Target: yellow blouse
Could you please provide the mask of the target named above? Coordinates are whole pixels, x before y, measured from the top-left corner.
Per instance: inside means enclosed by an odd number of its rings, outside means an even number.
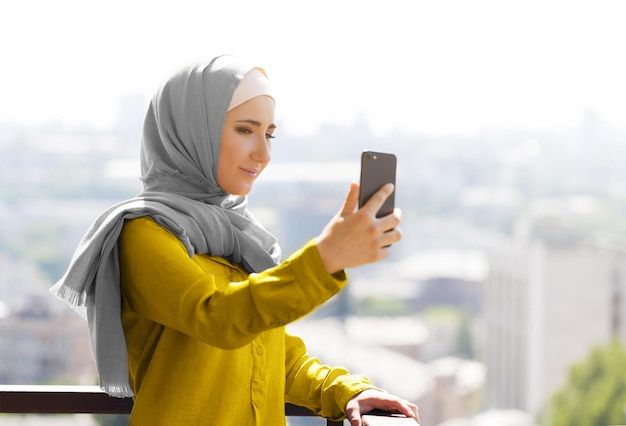
[[[130,417],[130,425],[285,425],[284,403],[288,402],[309,408],[319,415],[337,420],[345,417],[344,408],[349,399],[359,392],[373,387],[364,376],[350,375],[344,368],[327,366],[307,354],[305,345],[300,339],[285,332],[285,325],[307,314],[342,289],[347,279],[344,273],[328,275],[314,243],[310,242],[278,266],[260,273],[250,274],[220,257],[197,255],[190,259],[183,244],[171,233],[148,217],[126,221],[119,242],[122,291],[122,320],[128,348],[130,381],[135,393],[134,407]]]

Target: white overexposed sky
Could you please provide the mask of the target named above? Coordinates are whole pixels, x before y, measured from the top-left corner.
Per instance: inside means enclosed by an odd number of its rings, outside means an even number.
[[[372,131],[380,135],[395,129],[410,133],[458,134],[507,128],[531,130],[559,130],[578,125],[584,113],[590,110],[617,127],[626,128],[626,2],[620,0],[562,1],[338,0],[295,1],[159,0],[21,0],[0,5],[1,66],[0,71],[0,121],[38,124],[57,120],[71,125],[88,124],[108,127],[117,116],[119,98],[134,91],[150,96],[165,77],[184,64],[226,53],[247,57],[266,69],[278,95],[278,125],[291,134],[315,131],[321,123],[353,123],[359,118],[366,118]]]

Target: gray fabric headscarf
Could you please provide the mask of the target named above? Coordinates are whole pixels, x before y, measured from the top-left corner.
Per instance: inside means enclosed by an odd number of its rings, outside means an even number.
[[[220,56],[207,63],[195,64],[182,69],[163,84],[152,99],[144,124],[141,151],[141,168],[144,190],[136,197],[113,206],[97,218],[81,241],[64,276],[49,291],[68,303],[88,320],[91,344],[102,389],[110,395],[121,397],[134,396],[129,384],[127,349],[121,321],[120,269],[117,242],[125,220],[148,215],[176,235],[185,246],[190,257],[197,253],[224,257],[243,266],[249,272],[258,272],[274,266],[280,261],[280,249],[275,238],[262,227],[248,211],[246,197],[229,195],[218,186],[216,177],[221,143],[221,135],[229,103],[235,89],[246,73],[253,68],[230,56]]]

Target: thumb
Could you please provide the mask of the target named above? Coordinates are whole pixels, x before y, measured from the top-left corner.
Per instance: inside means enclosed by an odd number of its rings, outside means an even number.
[[[354,213],[358,205],[359,189],[359,184],[353,181],[350,184],[349,190],[343,205],[340,211],[340,216],[343,216]]]
[[[362,424],[360,410],[353,410],[351,411],[346,413],[347,415],[346,417],[350,424],[350,426],[362,426]]]

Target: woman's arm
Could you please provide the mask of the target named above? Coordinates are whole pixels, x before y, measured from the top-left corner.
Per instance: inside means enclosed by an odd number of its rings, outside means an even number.
[[[322,364],[318,359],[307,354],[306,348],[302,340],[298,337],[286,334],[285,346],[286,378],[285,401],[297,405],[305,407],[322,417],[338,420],[346,417],[345,408],[349,400],[359,393],[369,389],[378,389],[363,375],[352,375],[343,367],[332,367]]]
[[[278,266],[246,277],[245,273],[220,259],[199,261],[189,257],[182,243],[171,233],[149,218],[139,218],[127,222],[124,226],[119,242],[123,297],[134,312],[139,316],[178,330],[220,348],[228,349],[243,346],[255,338],[260,332],[287,324],[310,312],[339,291],[346,283],[345,273],[330,275],[326,272],[314,242],[310,242]]]
[[[340,420],[346,417],[351,425],[360,426],[362,415],[377,409],[390,412],[400,413],[419,422],[418,409],[416,405],[375,387],[364,375],[352,375],[345,369],[341,367],[332,367],[321,364],[319,360],[307,354],[305,345],[300,338],[286,334],[286,390],[285,401],[291,403],[308,408],[320,416],[334,420]]]

